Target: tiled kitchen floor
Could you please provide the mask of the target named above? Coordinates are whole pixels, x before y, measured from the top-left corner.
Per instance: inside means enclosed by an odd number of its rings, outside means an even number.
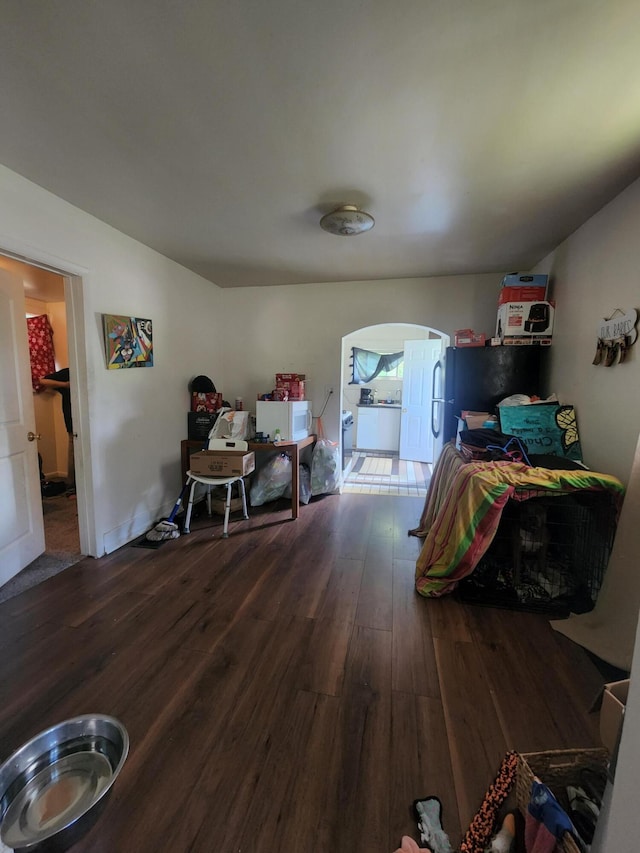
[[[425,496],[431,475],[431,464],[399,460],[398,455],[379,452],[353,451],[351,468],[344,482],[343,492],[389,495]]]

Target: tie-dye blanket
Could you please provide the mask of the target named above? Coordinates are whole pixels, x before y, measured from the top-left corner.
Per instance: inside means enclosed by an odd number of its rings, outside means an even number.
[[[539,496],[541,490],[558,493],[567,493],[578,490],[608,490],[621,501],[624,491],[622,483],[613,476],[588,471],[532,468],[520,463],[495,461],[497,462],[471,462],[460,465],[451,478],[450,486],[428,531],[416,565],[416,590],[425,597],[437,597],[452,592],[460,580],[472,572],[493,540],[504,507],[509,499],[524,500],[533,495]]]

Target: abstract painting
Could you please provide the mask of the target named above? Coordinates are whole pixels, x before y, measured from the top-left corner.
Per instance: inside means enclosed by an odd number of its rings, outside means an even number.
[[[108,369],[147,367],[153,366],[152,320],[146,319],[107,314],[102,314],[107,364]]]

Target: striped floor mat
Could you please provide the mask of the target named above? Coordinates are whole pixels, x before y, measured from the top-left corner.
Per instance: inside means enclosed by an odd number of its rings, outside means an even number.
[[[344,483],[343,492],[377,494],[393,494],[419,496],[425,496],[431,473],[431,466],[423,463],[400,460],[397,455],[367,453],[355,451],[353,455],[353,465]]]

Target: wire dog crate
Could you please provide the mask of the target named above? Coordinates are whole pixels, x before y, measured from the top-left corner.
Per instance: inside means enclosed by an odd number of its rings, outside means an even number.
[[[579,613],[592,610],[604,577],[615,535],[617,516],[616,501],[610,493],[585,490],[561,494],[544,491],[527,492],[526,500],[522,491],[505,506],[494,540],[472,574],[459,583],[458,592],[460,598],[468,602],[565,616],[570,612]]]

